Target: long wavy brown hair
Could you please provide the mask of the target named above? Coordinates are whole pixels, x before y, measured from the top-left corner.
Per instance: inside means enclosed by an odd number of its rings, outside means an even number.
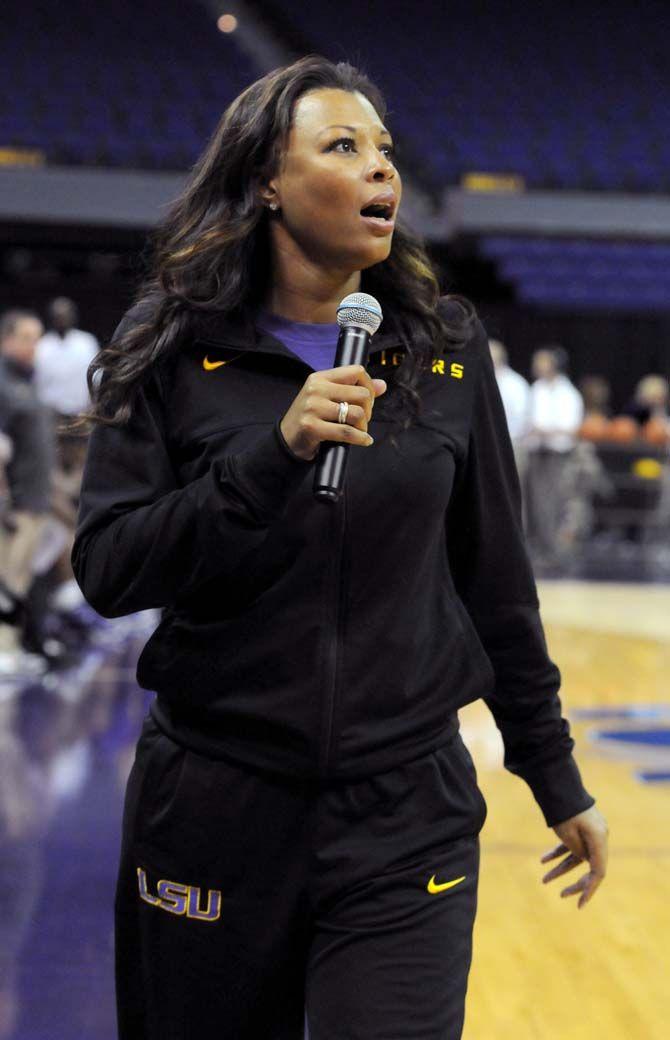
[[[92,403],[89,411],[81,413],[70,429],[81,429],[90,423],[125,424],[131,415],[133,400],[151,365],[180,349],[202,312],[217,312],[248,320],[265,297],[272,274],[269,214],[258,194],[259,179],[275,176],[288,140],[296,100],[310,90],[328,87],[359,93],[368,98],[383,121],[387,107],[380,91],[362,71],[347,62],[334,63],[319,55],[308,55],[253,82],[226,108],[208,144],[191,171],[185,187],[151,236],[149,269],[134,298],[136,320],[122,322],[111,342],[103,346],[89,366],[87,380]],[[430,364],[436,348],[457,348],[467,340],[476,314],[469,299],[454,293],[450,298],[460,305],[449,309],[448,320],[436,305],[440,296],[439,280],[420,238],[397,222],[388,259],[361,271],[361,291],[374,295],[383,307],[385,331],[392,330],[404,348],[404,357],[395,374],[392,412],[406,429],[418,416],[422,406],[416,387],[420,370]]]

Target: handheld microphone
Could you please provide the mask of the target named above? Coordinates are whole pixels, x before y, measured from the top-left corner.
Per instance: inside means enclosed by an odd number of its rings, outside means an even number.
[[[333,367],[362,364],[367,365],[370,338],[378,329],[382,321],[381,307],[374,297],[365,293],[351,293],[343,299],[337,309],[337,319],[340,329]],[[319,501],[336,502],[341,493],[348,454],[349,445],[339,442],[324,442],[320,445],[317,457],[313,488],[314,495]]]

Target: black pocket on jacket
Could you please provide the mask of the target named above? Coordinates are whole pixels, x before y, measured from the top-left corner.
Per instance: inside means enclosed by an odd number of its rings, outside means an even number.
[[[488,810],[487,804],[477,781],[476,769],[471,755],[458,732],[452,741],[438,749],[433,754],[441,772],[445,787],[451,801],[458,798],[471,823],[472,829],[471,833],[479,833],[485,822]]]

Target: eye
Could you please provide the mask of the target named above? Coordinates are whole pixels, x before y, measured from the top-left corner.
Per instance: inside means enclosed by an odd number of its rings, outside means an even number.
[[[355,146],[355,142],[353,138],[349,137],[343,137],[338,139],[333,142],[327,147],[326,151],[334,151],[338,145],[343,144],[347,144]]]
[[[325,151],[335,151],[339,149],[336,147],[342,144],[350,145],[355,151],[355,140],[351,137],[341,137],[329,144]],[[397,149],[391,144],[385,143],[380,146],[380,149],[385,151],[389,160],[393,161],[397,153]],[[348,149],[345,151],[340,151],[340,154],[350,154],[350,150]]]

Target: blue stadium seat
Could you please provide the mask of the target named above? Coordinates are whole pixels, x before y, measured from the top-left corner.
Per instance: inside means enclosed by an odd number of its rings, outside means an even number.
[[[18,0],[3,3],[0,60],[5,81],[11,84],[11,108],[0,99],[0,145],[19,145],[42,148],[49,162],[79,164],[101,163],[112,166],[184,169],[204,146],[209,132],[229,102],[259,74],[231,37],[223,37],[202,4],[185,5],[176,0],[117,0],[111,5],[92,5],[86,0],[69,0],[65,18],[61,6],[39,0],[30,5],[30,19]],[[157,107],[167,113],[175,133],[166,135],[163,120],[157,117]]]
[[[528,303],[566,307],[580,306],[587,309],[667,310],[670,304],[670,246],[663,243],[626,243],[589,240],[549,239],[535,239],[524,236],[488,236],[480,240],[480,249],[483,255],[496,262],[500,277],[511,284],[520,300]]]
[[[336,20],[331,6],[284,0],[279,9],[288,29],[297,30],[308,49],[362,65],[383,88],[389,103],[389,125],[398,135],[409,166],[439,191],[474,170],[521,174],[529,187],[645,192],[670,190],[670,138],[663,132],[670,107],[670,51],[658,44],[670,30],[670,7],[665,0],[645,0],[643,16],[595,18],[592,4],[572,4],[567,18],[563,6],[508,0],[503,18],[495,5],[472,4],[472,0],[450,0],[447,11],[433,0],[367,0],[363,16],[359,0],[339,0]],[[163,168],[168,164],[188,164],[205,143],[227,104],[259,74],[232,35],[220,34],[204,4],[170,0],[115,0],[114,4],[91,4],[89,0],[69,0],[64,18],[62,5],[33,0],[29,19],[20,0],[4,0],[0,41],[0,63],[11,92],[0,98],[0,143],[42,147],[49,161],[90,162],[99,138],[108,162]]]

